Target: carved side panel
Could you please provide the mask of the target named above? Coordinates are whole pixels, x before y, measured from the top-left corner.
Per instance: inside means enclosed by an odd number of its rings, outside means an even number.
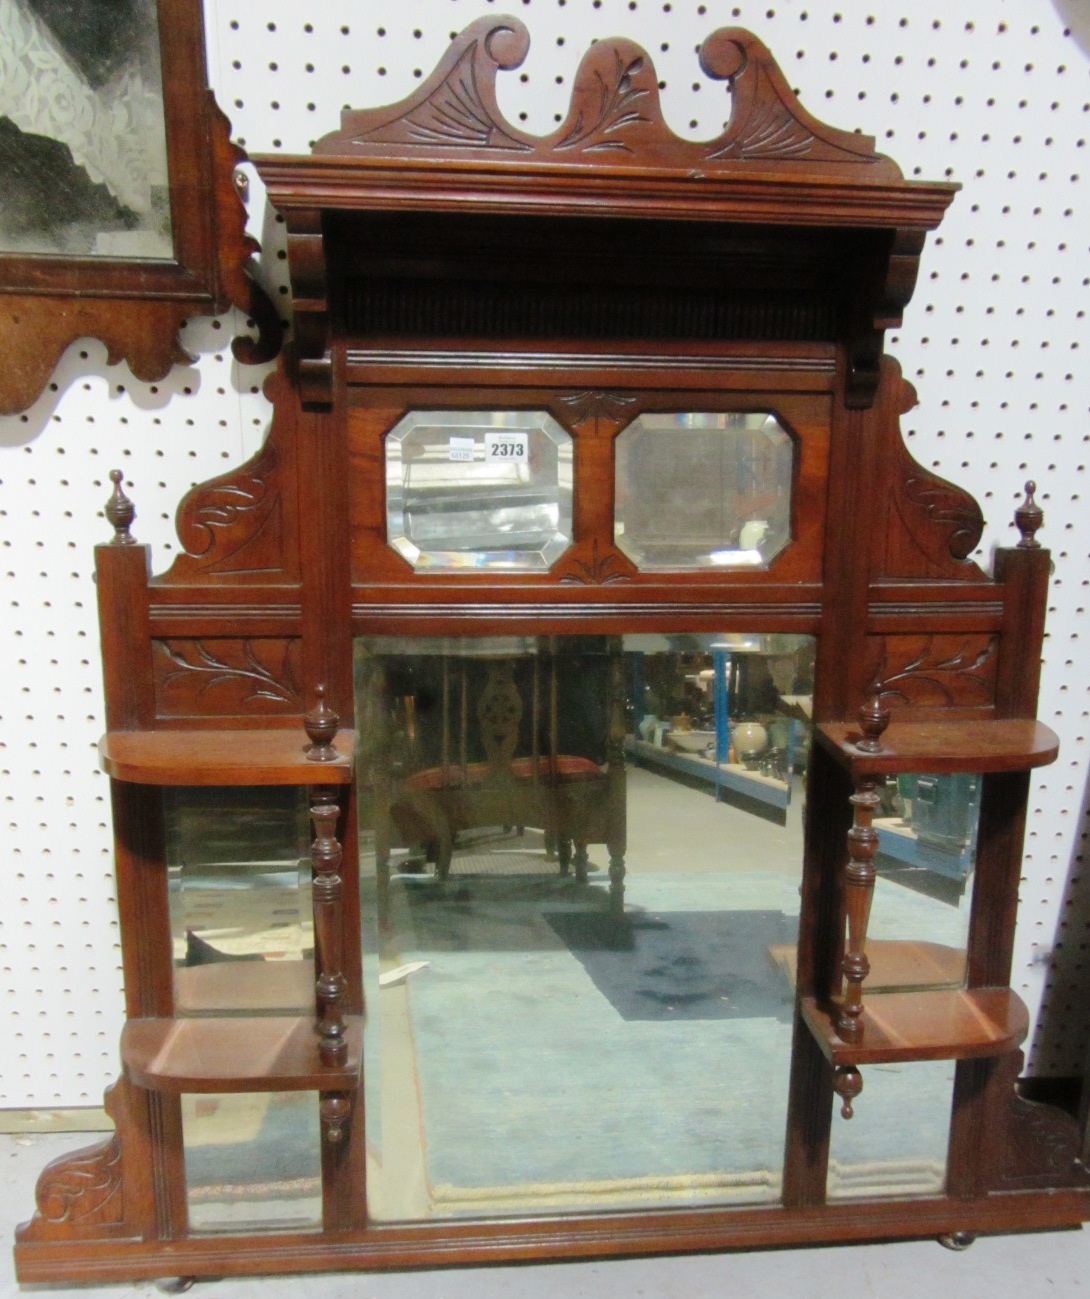
[[[282,569],[279,457],[275,445],[267,441],[259,452],[242,467],[198,486],[183,498],[177,514],[177,532],[187,555],[196,560],[203,571],[240,576]]]
[[[40,1175],[35,1194],[37,1213],[44,1227],[57,1232],[78,1230],[80,1226],[94,1225],[100,1228],[120,1227],[124,1219],[121,1142],[115,1133],[102,1142],[51,1162]]]
[[[1006,1081],[1009,1097],[1005,1127],[1005,1138],[999,1170],[997,1190],[1016,1190],[1070,1186],[1087,1187],[1090,1176],[1079,1161],[1080,1150],[1079,1125],[1072,1116],[1050,1105],[1029,1101],[1017,1093],[1016,1086],[1023,1059],[1022,1052],[1012,1057]]]
[[[878,695],[893,710],[919,708],[965,708],[992,710],[995,704],[998,638],[990,633],[938,633],[934,634],[871,636],[867,638],[867,697]]]
[[[888,488],[890,507],[887,513],[887,529],[882,552],[881,573],[887,577],[940,577],[979,581],[985,577],[981,569],[967,558],[979,543],[984,521],[979,505],[967,491],[940,478],[916,462],[909,453],[897,427],[890,429],[890,454]],[[916,403],[916,394],[911,384],[901,378],[896,362],[885,361],[899,386],[895,401],[896,414],[906,414]]]
[[[16,1261],[22,1244],[81,1239],[113,1239],[145,1235],[150,1222],[146,1164],[139,1162],[138,1151],[143,1148],[144,1135],[134,1130],[130,1088],[124,1079],[107,1090],[105,1100],[107,1112],[115,1124],[116,1131],[104,1140],[51,1161],[39,1175],[35,1191],[36,1211],[32,1219],[16,1230]]]
[[[296,638],[210,638],[153,640],[152,653],[157,717],[164,718],[298,714],[306,708],[299,688],[302,676],[302,641]]]

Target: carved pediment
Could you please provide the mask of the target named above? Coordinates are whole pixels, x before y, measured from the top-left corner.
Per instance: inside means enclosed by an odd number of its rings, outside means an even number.
[[[519,68],[529,50],[529,35],[516,17],[479,19],[456,38],[433,74],[413,95],[391,107],[344,111],[340,130],[320,140],[314,150],[319,155],[471,157],[478,160],[514,159],[520,164],[643,166],[680,172],[729,171],[754,164],[778,168],[799,164],[874,174],[868,180],[900,182],[901,172],[891,160],[875,152],[873,137],[828,127],[804,110],[765,45],[749,32],[735,28],[717,29],[701,46],[698,59],[705,76],[729,84],[732,114],[723,133],[711,141],[685,141],[675,135],[662,119],[656,70],[644,49],[626,39],[601,40],[591,47],[578,67],[567,117],[557,130],[544,138],[527,134],[506,120],[496,99],[496,73]]]

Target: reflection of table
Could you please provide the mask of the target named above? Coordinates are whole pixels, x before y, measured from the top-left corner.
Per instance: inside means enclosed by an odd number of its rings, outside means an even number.
[[[752,771],[740,764],[722,763],[690,753],[683,753],[628,736],[625,740],[625,749],[637,762],[682,774],[712,784],[718,802],[724,800],[751,804],[750,809],[785,824],[791,789],[787,782]]]

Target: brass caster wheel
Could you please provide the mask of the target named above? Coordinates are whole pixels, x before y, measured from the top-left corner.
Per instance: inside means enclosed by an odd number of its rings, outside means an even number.
[[[939,1235],[938,1241],[942,1246],[952,1251],[959,1252],[967,1250],[976,1240],[976,1232],[955,1232]]]

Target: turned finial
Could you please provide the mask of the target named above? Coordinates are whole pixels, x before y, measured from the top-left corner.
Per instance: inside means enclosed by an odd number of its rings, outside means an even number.
[[[338,1144],[342,1141],[345,1127],[351,1114],[351,1103],[346,1097],[337,1095],[325,1098],[321,1102],[319,1108],[319,1116],[325,1127],[327,1140],[332,1144]]]
[[[859,1095],[863,1089],[863,1079],[858,1069],[853,1065],[842,1065],[835,1068],[833,1074],[833,1086],[836,1093],[842,1099],[841,1116],[848,1121],[853,1117],[853,1102]]]
[[[321,762],[335,761],[340,755],[332,743],[338,730],[340,716],[325,703],[325,685],[321,684],[316,687],[316,706],[304,718],[304,726],[311,743],[306,752],[307,758],[312,761]]]
[[[1025,484],[1025,499],[1015,512],[1014,518],[1021,535],[1017,548],[1028,549],[1041,548],[1034,536],[1043,523],[1043,512],[1034,499],[1036,484],[1032,479]]]
[[[132,501],[127,497],[122,489],[123,475],[122,470],[110,470],[109,477],[114,486],[113,493],[103,509],[107,518],[114,528],[115,532],[110,544],[117,545],[128,545],[135,544],[135,540],[131,535],[129,530],[135,517],[135,508]]]
[[[877,753],[882,751],[881,737],[890,722],[890,712],[878,691],[859,710],[860,725],[864,736],[855,746],[858,750],[869,753]]]

